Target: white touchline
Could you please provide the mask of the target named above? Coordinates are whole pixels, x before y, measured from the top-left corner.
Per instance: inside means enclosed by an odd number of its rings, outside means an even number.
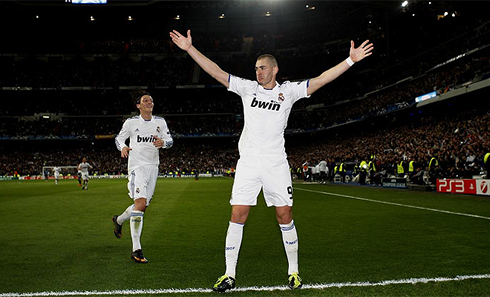
[[[478,215],[462,213],[454,212],[443,210],[423,207],[410,205],[391,202],[383,201],[376,200],[353,196],[341,194],[327,192],[311,190],[302,188],[296,188],[295,186],[294,190],[299,190],[316,193],[327,195],[337,196],[352,199],[365,201],[378,203],[398,206],[417,209],[437,212],[449,214],[454,215],[464,216],[482,219],[490,220],[490,217],[487,217]]]
[[[188,288],[186,289],[142,289],[103,291],[79,291],[41,292],[19,293],[0,293],[0,297],[26,297],[49,296],[86,296],[109,295],[151,295],[160,294],[193,293],[209,293],[213,291],[211,289],[197,288]],[[439,282],[460,281],[472,279],[490,279],[490,274],[484,274],[480,275],[464,275],[453,277],[414,278],[394,280],[388,280],[373,282],[351,282],[341,283],[319,284],[304,284],[302,289],[320,289],[350,287],[367,287],[382,286],[402,284],[412,284],[434,282]],[[242,292],[251,291],[273,291],[277,290],[282,291],[291,290],[286,286],[273,286],[269,287],[240,287],[233,290]]]

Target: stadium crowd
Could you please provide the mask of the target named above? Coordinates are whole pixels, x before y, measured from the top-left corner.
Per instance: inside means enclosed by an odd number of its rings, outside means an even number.
[[[471,107],[462,112],[459,107],[451,112],[451,116],[438,114],[436,110],[429,111],[427,115],[414,115],[410,122],[402,121],[395,125],[386,125],[372,130],[348,131],[339,135],[320,136],[318,140],[311,140],[306,143],[296,143],[293,138],[287,138],[287,152],[293,173],[306,162],[315,165],[325,159],[331,164],[339,164],[343,162],[358,164],[363,160],[368,160],[374,153],[378,170],[386,175],[396,175],[397,164],[404,162],[406,167],[409,161],[416,161],[417,171],[426,170],[432,156],[438,160],[439,168],[437,174],[440,177],[470,178],[483,172],[483,157],[490,149],[490,105]],[[82,156],[87,157],[94,167],[93,173],[100,175],[109,174],[127,174],[126,162],[120,156],[119,152],[106,141],[105,145],[97,149],[90,148],[49,150],[31,153],[20,150],[2,155],[0,162],[0,175],[12,175],[15,171],[22,175],[40,175],[42,166],[67,165],[76,165]],[[187,140],[179,144],[178,140],[173,148],[162,153],[160,169],[161,173],[198,171],[202,173],[207,172],[215,174],[224,173],[234,167],[238,158],[238,153],[233,138],[215,143],[196,140],[191,146]]]
[[[434,91],[440,94],[459,88],[463,88],[468,84],[490,78],[490,52],[483,51],[469,59],[461,59],[424,75],[416,79],[405,81],[388,88],[377,91],[365,97],[350,100],[342,104],[332,105],[321,104],[315,108],[307,108],[321,102],[322,96],[299,101],[289,119],[288,130],[318,130],[353,121],[380,115],[414,104],[415,97]],[[53,100],[28,104],[23,100],[14,100],[11,108],[4,110],[5,115],[9,114],[15,117],[3,118],[0,122],[0,137],[46,136],[64,138],[92,137],[97,134],[108,135],[118,133],[123,117],[133,108],[123,92],[115,92],[99,94],[90,93],[91,98],[85,98],[88,91],[70,92],[56,92],[50,96]],[[240,116],[241,104],[236,96],[229,95],[223,88],[155,91],[154,95],[156,102],[155,113],[163,115],[168,118],[172,132],[181,135],[233,135],[241,131]],[[21,115],[34,115],[34,110],[51,113],[58,113],[65,111],[64,115],[49,121],[39,118],[27,119]],[[31,96],[28,100],[36,101],[37,96]],[[25,93],[13,95],[23,97]],[[91,116],[80,117],[84,114]]]
[[[0,59],[0,91],[3,98],[8,98],[9,107],[0,109],[0,141],[24,142],[34,140],[65,139],[100,142],[117,134],[125,118],[134,114],[135,109],[125,93],[129,86],[146,86],[155,99],[154,114],[164,116],[176,141],[174,147],[162,154],[160,172],[200,172],[223,173],[235,166],[238,156],[235,141],[243,126],[242,107],[239,98],[219,87],[211,86],[215,81],[199,69],[167,39],[130,37],[118,39],[90,39],[73,41],[59,46],[44,42],[37,47],[19,47],[15,44],[3,44]],[[490,78],[490,19],[467,20],[463,26],[456,20],[446,19],[426,27],[394,35],[391,39],[416,38],[417,43],[396,40],[402,46],[390,51],[388,46],[376,46],[376,56],[359,69],[346,74],[344,79],[336,81],[310,98],[296,102],[289,119],[287,132],[303,132],[322,131],[321,139],[302,144],[294,144],[295,136],[286,138],[289,160],[295,171],[305,163],[314,164],[327,159],[331,168],[342,161],[357,164],[375,154],[378,167],[387,174],[396,174],[397,163],[414,160],[423,171],[432,157],[439,159],[439,175],[446,177],[470,177],[482,171],[482,157],[489,149],[489,105],[480,99],[478,106],[469,106],[449,117],[447,112],[440,114],[434,111],[409,117],[401,115],[396,126],[386,122],[382,127],[361,126],[413,106],[415,97],[435,91],[441,94]],[[307,78],[322,72],[328,65],[344,59],[349,40],[348,36],[338,35],[335,42],[326,43],[326,31],[308,31],[304,34],[258,32],[246,34],[194,34],[194,42],[220,65],[231,73],[251,78],[254,74],[250,67],[259,53],[273,52],[279,62],[281,80],[297,80]],[[83,155],[88,158],[98,175],[126,173],[126,163],[112,145],[104,144],[95,149],[89,145],[76,150],[62,147],[55,150],[3,150],[0,154],[0,175],[41,175],[42,166],[76,165]],[[368,30],[367,35],[382,44],[385,37],[377,30]],[[350,122],[351,131],[326,129]],[[227,136],[213,143],[199,141],[217,136]],[[195,138],[191,145],[179,144],[179,139]],[[50,119],[43,119],[42,114],[50,114]]]

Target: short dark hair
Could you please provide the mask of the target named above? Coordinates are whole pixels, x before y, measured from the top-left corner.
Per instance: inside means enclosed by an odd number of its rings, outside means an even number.
[[[135,89],[130,93],[132,101],[135,103],[133,104],[140,104],[140,100],[144,95],[148,95],[151,96],[146,90],[140,89]]]
[[[278,67],[278,64],[276,59],[273,55],[269,54],[261,54],[257,59],[258,62],[258,60],[267,59],[272,66],[273,67]]]

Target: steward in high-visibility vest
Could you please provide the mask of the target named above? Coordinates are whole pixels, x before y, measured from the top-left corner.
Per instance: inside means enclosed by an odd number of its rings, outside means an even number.
[[[439,166],[438,161],[435,157],[432,157],[429,162],[428,169],[429,172],[436,170],[438,166]]]
[[[490,152],[489,152],[485,154],[484,159],[484,165],[486,172],[486,178],[489,179],[490,179]]]
[[[344,161],[343,163],[342,161],[339,167],[339,173],[341,177],[342,182],[345,182],[345,178],[346,172]]]
[[[368,163],[364,160],[362,160],[359,166],[360,171],[359,176],[359,181],[361,185],[365,185],[366,184],[366,180],[368,167]]]
[[[376,171],[376,167],[375,162],[373,159],[371,162],[370,160],[368,164],[369,170],[370,172],[371,170],[374,174]]]
[[[359,166],[359,168],[361,172],[363,171],[367,171],[368,167],[367,165],[369,164],[364,160],[362,160]]]
[[[368,164],[369,171],[369,175],[370,183],[375,184],[376,184],[376,164],[375,155],[371,155],[371,159]]]
[[[340,163],[339,172],[345,172],[346,171],[344,163],[342,161],[341,165]]]
[[[405,172],[404,171],[403,163],[404,163],[402,159],[398,165],[397,164],[397,169],[398,177],[403,177]]]
[[[414,165],[415,161],[413,160],[412,159],[409,163],[409,168],[408,170],[410,175],[412,175],[415,171]]]
[[[439,167],[438,160],[434,156],[430,159],[428,167],[429,177],[429,182],[435,185],[438,177],[438,173]]]

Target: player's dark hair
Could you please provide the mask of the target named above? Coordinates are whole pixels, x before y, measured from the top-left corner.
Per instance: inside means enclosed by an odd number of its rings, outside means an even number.
[[[276,59],[273,55],[269,54],[262,54],[264,55],[260,55],[257,59],[257,61],[263,59],[267,59],[272,66],[274,67],[278,67],[278,64]]]
[[[147,95],[151,96],[146,90],[140,89],[136,89],[132,91],[131,90],[130,96],[131,94],[131,98],[135,105],[136,104],[140,104],[140,100],[142,96]]]

